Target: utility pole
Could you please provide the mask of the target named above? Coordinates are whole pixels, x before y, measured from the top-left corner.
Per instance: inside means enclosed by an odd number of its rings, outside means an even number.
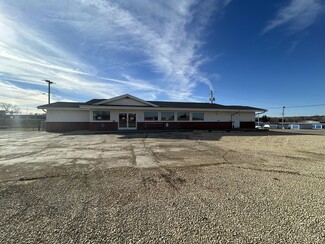
[[[285,106],[283,106],[282,117],[282,129],[284,129],[284,114]]]
[[[50,104],[50,93],[51,95],[50,91],[51,93],[50,88],[51,84],[53,84],[55,83],[49,80],[43,80],[48,83],[48,104]]]

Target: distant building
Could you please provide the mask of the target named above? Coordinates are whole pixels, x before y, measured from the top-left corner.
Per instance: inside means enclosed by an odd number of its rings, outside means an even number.
[[[93,99],[84,103],[58,102],[37,107],[39,109],[47,109],[46,124],[46,131],[63,131],[86,130],[105,130],[109,131],[126,130],[158,130],[193,129],[212,129],[255,128],[255,112],[267,111],[265,109],[243,106],[227,106],[218,104],[206,103],[182,102],[152,101],[145,101],[136,97],[127,94],[109,99]]]
[[[302,121],[304,122],[297,123],[293,123],[289,124],[289,128],[292,129],[322,129],[323,127],[322,123],[321,123],[318,121]]]

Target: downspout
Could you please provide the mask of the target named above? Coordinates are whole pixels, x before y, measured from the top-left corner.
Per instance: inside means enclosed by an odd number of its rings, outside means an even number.
[[[40,123],[42,124],[39,126],[39,131],[42,130],[46,130],[46,126],[47,114],[47,110],[43,109],[42,110],[46,115],[44,123]]]
[[[235,115],[241,112],[239,111],[238,111],[233,114],[231,114],[231,119],[232,127],[233,129],[233,120],[232,119],[233,115]]]
[[[265,109],[263,112],[257,113],[256,114],[258,117],[258,129],[260,125],[259,116],[259,115],[265,113],[266,111]]]

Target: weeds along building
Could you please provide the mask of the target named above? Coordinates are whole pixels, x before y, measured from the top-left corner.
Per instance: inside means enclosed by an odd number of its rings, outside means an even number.
[[[130,130],[167,130],[190,129],[210,129],[255,128],[255,112],[267,111],[264,109],[245,106],[227,106],[218,104],[186,102],[148,101],[143,100],[128,94],[108,99],[93,99],[84,103],[58,102],[40,106],[37,109],[47,109],[46,127],[46,131],[51,132],[57,132],[83,130],[103,130],[107,131]]]

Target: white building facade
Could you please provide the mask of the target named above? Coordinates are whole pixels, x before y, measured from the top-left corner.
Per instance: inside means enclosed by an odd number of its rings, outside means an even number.
[[[263,109],[244,106],[226,106],[217,104],[203,103],[172,102],[154,101],[145,101],[133,96],[127,94],[122,96],[109,99],[94,99],[84,103],[68,103],[60,102],[39,106],[38,109],[47,109],[46,131],[53,132],[84,130],[104,130],[108,131],[129,130],[167,130],[190,129],[232,129],[243,128],[241,129],[255,128],[255,112],[266,111]]]

